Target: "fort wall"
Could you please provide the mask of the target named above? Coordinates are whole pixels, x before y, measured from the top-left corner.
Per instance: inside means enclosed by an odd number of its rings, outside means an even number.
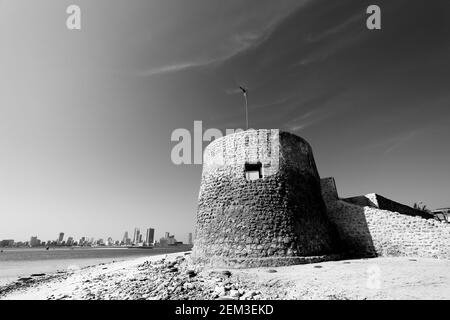
[[[333,177],[321,180],[322,191],[330,220],[335,224],[346,252],[355,257],[370,256],[405,256],[450,259],[450,224],[432,219],[425,219],[419,216],[412,216],[391,211],[379,209],[375,207],[354,204],[339,199]]]
[[[415,209],[406,205],[397,202],[374,193],[365,195],[342,199],[347,202],[362,206],[368,206],[377,208],[394,212],[398,212],[405,215],[415,216],[419,216],[426,219],[431,219],[435,217],[430,213]]]

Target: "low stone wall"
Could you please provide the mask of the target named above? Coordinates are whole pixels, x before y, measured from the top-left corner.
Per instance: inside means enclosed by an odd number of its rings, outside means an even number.
[[[330,220],[335,224],[346,251],[355,257],[368,256],[399,256],[422,257],[450,259],[450,225],[444,222],[412,216],[367,206],[361,206],[338,199],[334,178],[321,179],[322,191]]]
[[[358,196],[349,198],[341,199],[347,202],[361,206],[368,206],[373,207],[384,210],[401,213],[401,214],[413,216],[419,216],[426,219],[432,219],[435,217],[430,213],[419,210],[413,208],[384,197],[375,193],[371,193],[363,196]]]

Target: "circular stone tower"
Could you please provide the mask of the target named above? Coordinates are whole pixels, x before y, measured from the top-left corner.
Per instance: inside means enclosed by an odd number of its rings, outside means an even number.
[[[320,261],[335,252],[336,233],[327,218],[326,210],[321,194],[320,181],[310,145],[303,139],[290,133],[266,129],[262,130],[250,130],[225,136],[212,142],[204,151],[203,170],[198,205],[196,232],[192,256],[194,262],[217,267],[246,267],[277,266]]]

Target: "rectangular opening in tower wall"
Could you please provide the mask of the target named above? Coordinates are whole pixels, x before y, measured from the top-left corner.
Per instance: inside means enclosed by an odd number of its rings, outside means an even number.
[[[245,176],[247,181],[251,181],[261,179],[263,175],[262,174],[262,166],[261,162],[256,162],[258,163],[245,163],[244,172],[245,172]]]

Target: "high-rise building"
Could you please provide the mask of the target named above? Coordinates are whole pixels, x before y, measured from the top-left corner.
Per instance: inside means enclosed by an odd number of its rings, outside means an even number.
[[[140,232],[139,228],[136,227],[134,231],[133,242],[133,244],[138,244],[139,242],[140,236]]]
[[[30,244],[29,242],[30,247],[35,247],[40,245],[40,240],[36,237],[38,236],[32,236],[30,239]]]
[[[165,237],[160,239],[160,246],[175,245],[177,244],[177,240],[175,239],[174,235],[170,235],[169,231],[168,233],[167,231],[165,234]]]
[[[128,232],[127,230],[124,234],[123,238],[122,243],[126,245],[127,243],[128,245]]]
[[[174,237],[174,235],[172,235],[168,237],[167,240],[168,245],[175,245],[177,241]]]
[[[1,240],[0,243],[0,247],[12,247],[14,244],[15,243],[14,240],[10,239],[5,239],[7,240]]]
[[[71,246],[75,243],[74,242],[73,237],[68,237],[66,244],[66,245]]]
[[[60,232],[59,235],[57,242],[59,244],[61,244],[63,240],[64,236],[64,233],[62,232]]]
[[[148,228],[146,234],[146,240],[145,242],[147,246],[151,244],[153,244],[154,240],[154,229],[152,228]]]
[[[189,233],[188,236],[188,244],[191,245],[193,244],[193,240],[192,233]]]
[[[1,240],[0,243],[0,247],[12,247],[14,244],[14,240],[10,239],[5,239],[7,240]]]

